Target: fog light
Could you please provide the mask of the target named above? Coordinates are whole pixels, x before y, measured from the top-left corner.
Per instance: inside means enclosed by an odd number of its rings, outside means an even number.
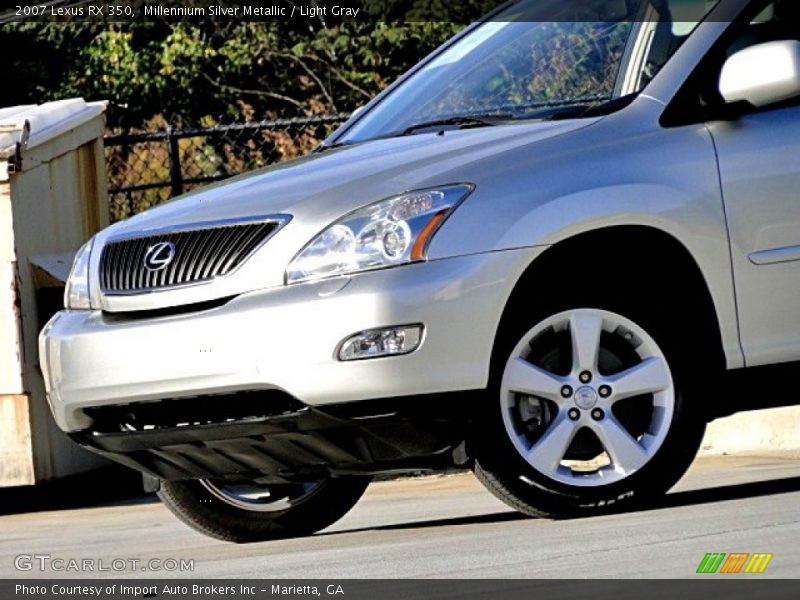
[[[347,338],[340,346],[338,357],[340,361],[349,361],[407,354],[416,350],[422,341],[423,325],[409,325],[364,331]]]

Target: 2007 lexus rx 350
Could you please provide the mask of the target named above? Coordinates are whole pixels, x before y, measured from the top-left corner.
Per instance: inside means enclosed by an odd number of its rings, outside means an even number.
[[[206,534],[227,540],[248,541],[312,533],[332,523],[355,505],[373,475],[471,468],[492,492],[529,515],[578,516],[646,500],[669,489],[689,467],[710,417],[734,411],[726,391],[760,377],[775,381],[800,355],[800,25],[796,0],[630,0],[597,3],[597,21],[541,19],[542,1],[513,2],[443,46],[365,107],[310,155],[209,187],[109,227],[79,250],[68,282],[65,308],[44,327],[39,344],[52,410],[58,425],[82,445],[159,479],[159,496],[178,517]]]

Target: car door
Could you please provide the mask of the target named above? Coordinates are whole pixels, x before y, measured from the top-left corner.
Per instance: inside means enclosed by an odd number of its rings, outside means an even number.
[[[740,334],[746,361],[749,366],[800,360],[800,101],[790,101],[774,107],[750,112],[730,121],[720,121],[708,124],[716,145],[732,252],[732,264],[740,322]],[[796,0],[770,4],[763,20],[752,23],[750,29],[739,38],[740,46],[782,39],[800,39],[800,22],[791,17]]]

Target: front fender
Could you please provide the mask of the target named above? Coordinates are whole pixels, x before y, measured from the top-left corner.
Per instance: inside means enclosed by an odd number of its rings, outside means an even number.
[[[434,240],[431,250],[432,257],[541,246],[551,246],[583,233],[616,226],[639,226],[653,228],[672,236],[692,255],[703,275],[716,309],[729,369],[744,366],[738,332],[729,243],[715,153],[710,135],[703,125],[669,129],[654,125],[648,128],[643,119],[614,115],[589,128],[538,146],[541,157],[497,163],[484,170],[474,193],[453,215]],[[632,252],[646,252],[647,248],[634,248]]]

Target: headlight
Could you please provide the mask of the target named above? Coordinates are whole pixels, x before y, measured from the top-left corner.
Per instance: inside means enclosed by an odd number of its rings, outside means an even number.
[[[93,241],[92,239],[78,250],[73,262],[69,277],[66,283],[64,301],[66,309],[85,310],[92,309],[90,297],[89,274],[89,264]]]
[[[295,258],[287,268],[286,281],[292,283],[383,268],[426,260],[428,244],[435,233],[456,207],[475,187],[470,184],[461,184],[432,189],[406,193],[373,204],[349,214],[331,225],[315,237]]]

